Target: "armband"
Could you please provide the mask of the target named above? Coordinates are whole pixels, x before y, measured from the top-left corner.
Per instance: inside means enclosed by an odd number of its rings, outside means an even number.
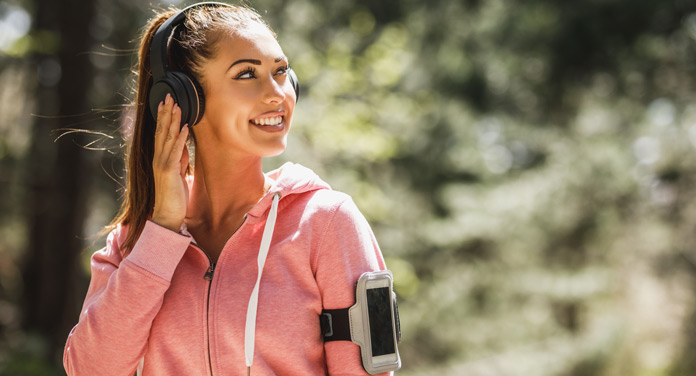
[[[356,285],[356,302],[352,307],[341,309],[323,310],[320,319],[322,334],[325,342],[345,340],[354,342],[360,347],[363,366],[366,371],[371,374],[397,370],[402,366],[397,346],[401,338],[400,323],[396,295],[393,291],[393,277],[389,270],[375,272],[367,272],[361,275]]]

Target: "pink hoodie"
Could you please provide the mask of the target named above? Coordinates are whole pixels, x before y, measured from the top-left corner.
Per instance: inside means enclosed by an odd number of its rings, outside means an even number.
[[[348,195],[334,191],[308,168],[288,163],[267,175],[275,181],[270,190],[248,214],[243,224],[228,240],[214,268],[209,259],[186,231],[176,233],[148,221],[132,252],[123,259],[120,246],[127,233],[126,227],[119,227],[109,235],[106,247],[93,255],[91,263],[92,278],[78,323],[69,334],[64,353],[64,367],[69,375],[132,375],[138,370],[140,375],[246,375],[245,352],[245,328],[250,296],[257,280],[259,248],[269,214],[274,194],[280,193],[275,224],[259,287],[254,340],[248,354],[253,354],[252,375],[367,375],[361,364],[358,346],[348,341],[324,342],[320,333],[319,316],[322,310],[350,307],[355,301],[355,284],[362,272],[386,269],[383,258],[370,227]]]

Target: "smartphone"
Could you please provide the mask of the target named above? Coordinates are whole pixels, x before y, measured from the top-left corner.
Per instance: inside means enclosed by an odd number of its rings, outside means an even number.
[[[372,374],[399,369],[401,364],[398,352],[397,329],[395,324],[398,320],[393,292],[393,278],[390,271],[364,273],[358,283],[358,296],[362,295],[362,324],[364,336],[361,347],[363,362],[366,370]]]
[[[368,309],[368,313],[372,359],[373,364],[376,366],[387,364],[393,364],[396,360],[396,342],[395,329],[392,324],[394,321],[390,281],[387,279],[379,279],[381,280],[368,281],[366,290]]]

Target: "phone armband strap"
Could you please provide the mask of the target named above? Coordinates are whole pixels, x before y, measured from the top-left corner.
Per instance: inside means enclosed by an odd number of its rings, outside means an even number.
[[[325,342],[338,341],[351,341],[350,325],[349,308],[345,308],[343,309],[323,310],[320,316],[320,322],[322,334]]]
[[[321,332],[325,342],[340,341],[350,341],[360,346],[363,366],[368,373],[373,374],[389,371],[398,370],[401,365],[397,344],[401,341],[401,333],[398,306],[396,302],[396,295],[393,291],[393,278],[389,270],[363,273],[357,283],[356,290],[356,303],[351,307],[339,309],[324,309],[320,316]]]
[[[352,341],[350,329],[350,323],[349,308],[337,309],[324,309],[320,317],[320,322],[322,335],[325,342],[338,341]],[[397,343],[401,342],[401,336],[400,322],[397,299],[394,293],[393,303],[395,311],[395,322]]]

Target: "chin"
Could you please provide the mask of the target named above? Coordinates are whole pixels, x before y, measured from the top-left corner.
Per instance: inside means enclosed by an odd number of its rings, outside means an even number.
[[[263,155],[262,157],[274,157],[283,154],[284,150],[280,150],[280,151],[268,153]]]
[[[280,145],[276,145],[269,147],[263,149],[265,149],[263,152],[262,157],[272,157],[277,156],[281,154],[285,151],[286,147],[286,143],[285,142]]]

